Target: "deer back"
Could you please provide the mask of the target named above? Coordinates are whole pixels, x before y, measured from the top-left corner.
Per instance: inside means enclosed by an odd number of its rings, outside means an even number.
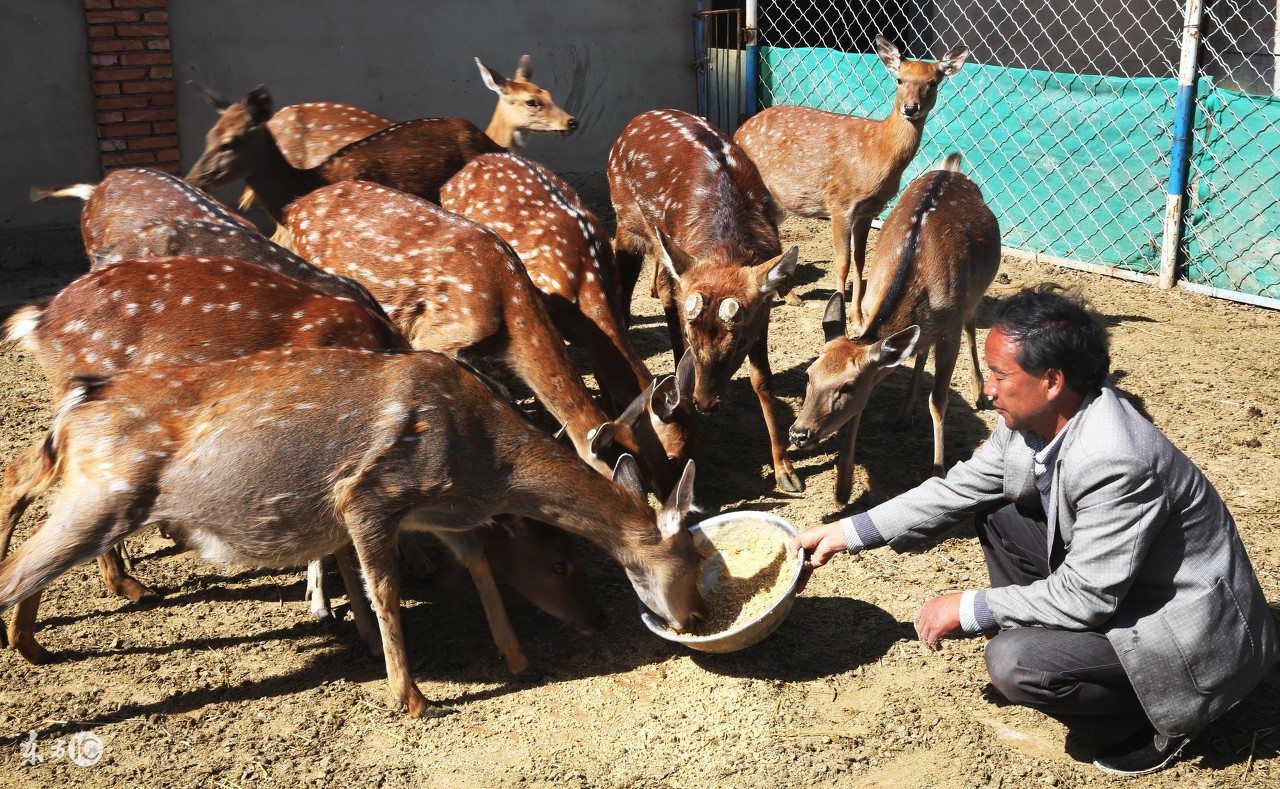
[[[110,375],[129,368],[187,364],[248,355],[264,349],[298,347],[407,348],[407,343],[382,314],[350,299],[328,295],[306,284],[256,264],[224,259],[175,257],[138,260],[93,271],[75,280],[45,304],[21,308],[6,324],[6,340],[20,341],[36,355],[57,397],[64,393],[74,375]]]
[[[267,127],[285,158],[294,168],[305,169],[315,167],[343,147],[394,125],[395,121],[362,108],[336,102],[308,102],[287,106],[274,113],[268,122]]]

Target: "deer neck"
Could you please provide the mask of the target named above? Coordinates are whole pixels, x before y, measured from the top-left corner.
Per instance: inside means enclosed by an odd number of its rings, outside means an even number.
[[[914,121],[903,118],[900,108],[896,104],[890,116],[877,122],[877,135],[880,145],[880,153],[896,172],[901,173],[915,156],[921,143],[925,117]]]
[[[253,189],[268,214],[278,223],[283,223],[286,207],[299,198],[327,184],[320,172],[321,167],[309,169],[299,169],[290,164],[276,144],[265,146],[262,163],[245,180],[246,184]]]
[[[484,133],[497,144],[514,153],[520,153],[526,145],[527,135],[503,117],[501,101]]]

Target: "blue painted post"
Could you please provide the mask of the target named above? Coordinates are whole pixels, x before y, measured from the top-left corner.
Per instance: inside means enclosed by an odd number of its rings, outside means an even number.
[[[758,0],[747,0],[745,9],[746,17],[744,34],[745,44],[745,72],[743,89],[746,97],[745,112],[746,118],[750,118],[758,112],[758,76],[759,72],[758,31]]]
[[[1203,0],[1187,0],[1184,23],[1178,94],[1173,127],[1173,141],[1159,279],[1159,286],[1163,289],[1171,288],[1176,281],[1178,256],[1183,240],[1186,196],[1189,177],[1195,118],[1196,87],[1198,80],[1198,59],[1203,6]]]
[[[708,116],[707,64],[707,53],[705,33],[704,0],[697,0],[695,19],[695,62],[697,97],[698,115],[705,118]]]

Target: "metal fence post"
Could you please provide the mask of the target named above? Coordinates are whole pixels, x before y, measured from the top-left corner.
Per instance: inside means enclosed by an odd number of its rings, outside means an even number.
[[[706,71],[707,61],[707,50],[705,33],[704,6],[704,0],[697,0],[695,18],[695,67],[698,116],[707,117],[709,111],[708,104],[707,75]]]
[[[1172,288],[1177,277],[1178,254],[1182,244],[1186,199],[1194,130],[1196,88],[1198,80],[1198,62],[1203,6],[1203,0],[1187,0],[1184,22],[1181,58],[1179,72],[1179,87],[1173,127],[1173,143],[1160,268],[1159,285],[1162,289]]]
[[[745,13],[744,43],[745,73],[743,90],[746,100],[745,111],[746,119],[751,117],[758,112],[758,96],[757,92],[758,72],[758,0],[746,0]]]

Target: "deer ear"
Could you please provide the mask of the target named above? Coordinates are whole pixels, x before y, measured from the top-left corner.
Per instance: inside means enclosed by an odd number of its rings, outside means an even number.
[[[761,264],[757,268],[758,275],[762,281],[760,288],[761,293],[767,295],[775,293],[782,287],[788,283],[794,275],[798,260],[798,246],[793,246],[790,250],[778,257]]]
[[[599,458],[605,450],[612,445],[616,434],[616,428],[612,422],[606,422],[600,427],[589,432],[587,437],[589,442],[589,450],[592,455]]]
[[[220,113],[233,103],[232,101],[218,92],[199,83],[194,80],[187,80],[186,84],[195,90],[216,110]]]
[[[675,376],[665,376],[660,380],[656,380],[648,393],[649,410],[663,423],[670,422],[679,404],[680,397]]]
[[[634,430],[638,426],[646,411],[646,407],[650,401],[650,396],[654,389],[658,379],[654,379],[645,390],[640,393],[629,403],[618,417],[612,423],[616,425],[621,425]]]
[[[481,62],[478,57],[474,59],[479,69],[483,81],[486,87],[492,91],[501,94],[506,87],[507,83],[506,78]]]
[[[530,55],[526,54],[520,58],[514,74],[514,79],[518,81],[529,81],[532,77],[532,61]]]
[[[659,241],[658,248],[658,264],[666,267],[673,278],[677,281],[694,265],[694,259],[674,242],[662,229],[655,227],[653,229]]]
[[[253,122],[257,124],[267,123],[273,113],[273,103],[271,95],[265,85],[259,85],[247,94],[243,102]]]
[[[870,362],[878,367],[885,368],[897,366],[907,359],[914,351],[921,333],[920,326],[912,325],[876,343],[870,351],[868,355]]]
[[[880,59],[887,69],[892,73],[897,74],[901,63],[901,54],[897,46],[882,35],[877,35],[874,42],[874,47]]]
[[[695,464],[691,459],[687,464],[678,483],[666,501],[658,518],[658,526],[663,539],[673,537],[681,531],[686,517],[693,507],[693,493],[695,474]]]
[[[623,453],[616,463],[611,476],[612,481],[643,500],[646,496],[641,479],[638,463],[632,455]]]
[[[963,46],[959,46],[947,53],[944,57],[938,64],[938,68],[944,77],[951,77],[959,71],[970,53],[969,49]]]
[[[675,376],[678,393],[681,400],[691,400],[696,382],[696,361],[691,349],[686,349],[677,367]]]
[[[845,338],[846,317],[844,297],[842,291],[836,291],[829,299],[825,308],[822,323],[824,335],[824,341],[828,343],[838,338]]]

